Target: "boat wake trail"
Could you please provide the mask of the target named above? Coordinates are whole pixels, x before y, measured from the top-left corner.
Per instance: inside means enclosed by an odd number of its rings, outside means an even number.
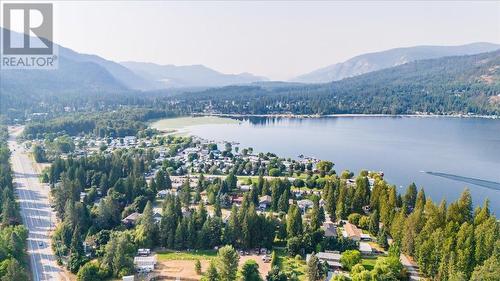
[[[491,189],[500,191],[500,183],[492,181],[485,180],[474,178],[469,177],[465,177],[457,175],[450,174],[438,172],[423,171],[424,173],[453,180],[472,184]]]

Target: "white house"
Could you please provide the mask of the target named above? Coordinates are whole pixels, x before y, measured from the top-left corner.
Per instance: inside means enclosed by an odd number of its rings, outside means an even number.
[[[307,199],[302,199],[304,200],[298,200],[297,203],[298,206],[302,211],[304,213],[310,208],[312,208],[314,204],[311,200]]]
[[[326,262],[329,266],[331,268],[337,270],[341,268],[342,266],[340,263],[341,254],[337,252],[320,252],[316,254],[316,257],[322,262]],[[311,256],[309,253],[306,257],[306,262],[308,262]]]
[[[368,243],[364,242],[360,242],[359,245],[359,251],[364,255],[371,255],[372,253],[372,248]]]
[[[252,186],[250,185],[241,185],[240,188],[242,191],[247,191],[251,190]]]
[[[152,256],[138,256],[134,257],[134,264],[137,272],[149,272],[153,271],[157,262],[156,255]]]
[[[148,248],[139,248],[137,253],[139,257],[140,256],[149,256],[151,254],[151,250]]]

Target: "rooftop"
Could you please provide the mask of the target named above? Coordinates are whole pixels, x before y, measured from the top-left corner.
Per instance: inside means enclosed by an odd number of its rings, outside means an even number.
[[[360,252],[370,253],[372,252],[372,248],[369,244],[369,243],[364,242],[360,242],[359,244],[359,248]]]
[[[344,230],[345,230],[349,238],[350,237],[359,237],[360,239],[362,232],[356,226],[350,223],[346,223],[344,226]]]

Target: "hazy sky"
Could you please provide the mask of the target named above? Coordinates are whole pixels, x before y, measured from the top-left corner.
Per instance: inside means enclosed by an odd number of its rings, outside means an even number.
[[[149,2],[140,1],[76,2],[56,2],[56,42],[80,52],[96,54],[115,61],[129,60],[179,65],[194,64],[203,64],[225,73],[249,72],[275,79],[286,79],[334,63],[343,61],[358,54],[405,46],[424,45],[454,45],[480,41],[500,43],[500,1],[440,2],[423,1],[417,2],[351,2]]]

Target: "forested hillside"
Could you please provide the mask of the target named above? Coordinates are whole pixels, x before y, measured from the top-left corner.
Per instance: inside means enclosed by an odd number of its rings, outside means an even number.
[[[352,58],[344,62],[334,64],[294,78],[293,81],[309,83],[322,83],[335,81],[375,71],[400,65],[417,60],[432,59],[449,56],[471,55],[499,50],[500,45],[489,43],[472,43],[470,44],[455,46],[418,46],[392,49],[379,52],[369,53],[363,54]]]
[[[47,119],[61,115],[66,111],[77,112],[98,112],[122,109],[123,107],[146,108],[162,111],[174,111],[178,114],[207,113],[246,114],[316,114],[320,115],[337,114],[461,114],[500,115],[500,51],[476,55],[444,58],[418,61],[386,69],[331,83],[303,85],[295,83],[289,85],[282,83],[278,85],[262,83],[250,86],[230,86],[199,91],[164,90],[145,92],[139,92],[117,87],[114,78],[109,75],[98,76],[94,79],[87,75],[78,91],[74,86],[82,81],[69,79],[64,73],[50,81],[45,81],[43,73],[34,75],[36,79],[32,80],[28,79],[26,84],[20,85],[13,83],[11,79],[16,73],[2,74],[2,85],[0,110],[11,122],[15,119],[24,120],[40,118],[39,112]],[[47,83],[53,83],[58,90],[53,91],[46,88]],[[97,85],[92,83],[97,80],[102,81]]]
[[[341,113],[390,114],[432,113],[437,114],[467,113],[482,114],[500,114],[500,51],[470,56],[448,57],[438,59],[418,61],[392,68],[378,71],[332,83],[265,90],[260,87],[228,87],[217,89],[210,89],[203,92],[185,95],[181,102],[186,103],[196,111],[208,111],[220,113],[259,114],[284,113],[305,114],[337,114]]]

